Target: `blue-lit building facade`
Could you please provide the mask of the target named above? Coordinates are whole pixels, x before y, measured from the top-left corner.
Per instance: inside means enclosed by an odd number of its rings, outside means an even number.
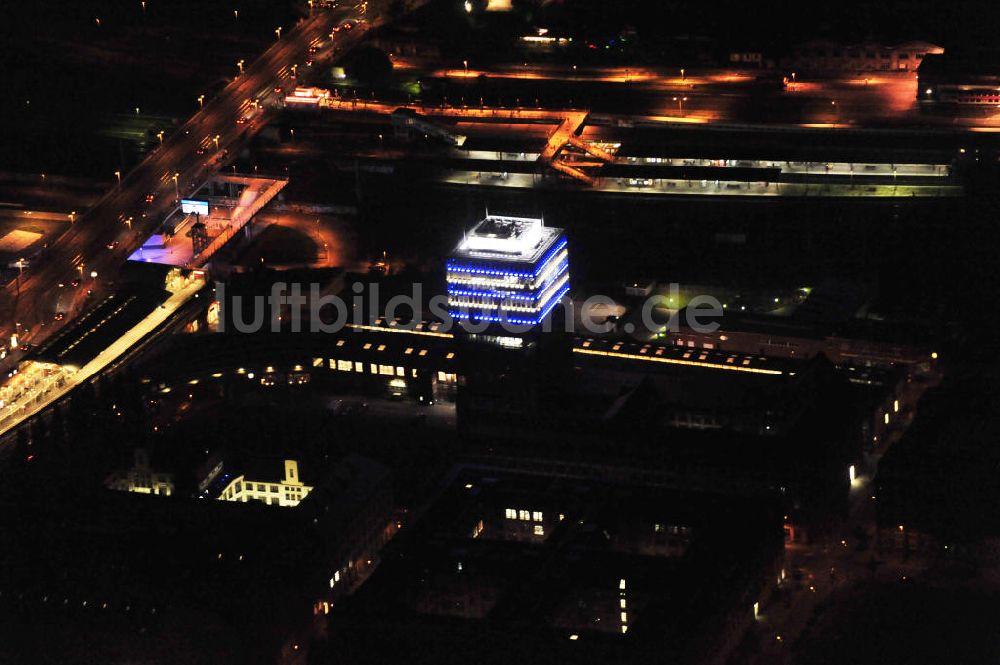
[[[488,215],[470,231],[452,253],[447,263],[447,280],[449,313],[455,321],[508,323],[520,326],[535,326],[546,319],[570,288],[567,241],[562,229],[546,227],[541,219]]]

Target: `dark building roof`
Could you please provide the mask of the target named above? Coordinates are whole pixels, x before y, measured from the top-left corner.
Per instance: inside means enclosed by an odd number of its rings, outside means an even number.
[[[626,487],[572,478],[520,474],[503,470],[466,468],[453,471],[452,483],[413,527],[401,533],[385,551],[382,565],[358,593],[333,613],[331,642],[348,662],[384,662],[391,653],[405,652],[410,662],[585,662],[639,662],[655,654],[683,664],[724,633],[725,617],[750,615],[753,601],[781,551],[781,514],[775,503],[765,499],[749,501],[639,487]],[[507,509],[514,509],[518,517],[507,518]]]
[[[996,444],[1000,437],[1000,424],[995,415],[1000,408],[996,387],[1000,369],[994,364],[981,369],[964,368],[937,387],[927,391],[917,408],[917,416],[901,439],[891,446],[881,461],[875,482],[877,495],[877,515],[880,525],[887,526],[905,525],[928,531],[946,542],[976,542],[984,538],[1000,536],[1000,449]]]
[[[244,504],[207,499],[163,498],[113,491],[81,494],[34,475],[3,493],[0,527],[5,535],[0,544],[5,573],[0,578],[0,614],[16,608],[15,617],[32,616],[35,621],[72,614],[91,628],[87,647],[103,644],[93,662],[108,662],[106,645],[129,643],[137,632],[147,635],[145,656],[166,663],[178,662],[170,645],[178,638],[177,626],[192,623],[214,626],[198,646],[227,662],[271,664],[287,637],[310,620],[312,606],[332,566],[353,536],[353,518],[386,491],[387,470],[377,464],[354,457],[346,459],[310,506],[310,496],[296,509],[278,510],[253,502]],[[66,639],[60,629],[50,635],[58,654],[78,654],[80,645],[55,641]]]
[[[980,54],[972,53],[949,53],[939,54],[926,54],[917,70],[921,80],[930,77],[956,83],[984,83],[1000,81],[1000,58],[993,56],[984,57]]]
[[[129,286],[118,290],[98,303],[82,316],[76,319],[73,325],[45,344],[37,353],[38,359],[65,365],[84,366],[123,334],[140,322],[166,300],[169,294],[160,283],[159,287],[141,286]]]

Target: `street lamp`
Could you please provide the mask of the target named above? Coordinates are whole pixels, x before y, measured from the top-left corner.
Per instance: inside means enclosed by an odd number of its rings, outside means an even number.
[[[179,185],[178,183],[179,173],[174,173],[172,177],[175,187],[175,195],[176,199],[179,199]]]
[[[685,80],[685,69],[683,68],[680,69],[681,79],[682,81]]]
[[[164,132],[165,131],[161,130],[157,133],[158,140],[159,138],[160,145],[162,145],[164,140]]]
[[[117,169],[114,173],[117,179],[117,183],[120,188],[121,186],[122,180],[121,171]]]
[[[468,74],[468,62],[467,60],[463,60],[463,62],[464,72],[467,77]]]
[[[219,150],[219,146],[220,134],[219,136],[218,134],[213,137],[213,141],[215,145],[216,150],[218,151]]]
[[[244,73],[244,67],[245,61],[244,59],[240,59],[237,63],[238,68],[241,75]]]
[[[199,104],[199,108],[203,108],[204,98],[205,100],[205,96],[206,95],[202,94],[197,98],[197,100]]]
[[[234,15],[234,20],[238,20],[238,9],[234,9],[233,13]]]
[[[673,97],[673,101],[676,101],[678,105],[678,111],[680,115],[683,115],[683,103],[689,99],[686,96],[682,97]]]
[[[282,30],[282,26],[278,26],[274,31],[277,37],[277,39],[280,39]]]

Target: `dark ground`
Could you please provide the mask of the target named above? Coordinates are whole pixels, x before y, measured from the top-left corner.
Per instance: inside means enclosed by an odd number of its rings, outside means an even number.
[[[909,665],[976,665],[994,662],[1000,650],[1000,633],[996,629],[1000,616],[1000,602],[996,597],[967,590],[940,589],[914,582],[914,584],[879,584],[862,588],[842,603],[834,606],[828,617],[819,623],[813,636],[802,645],[798,665],[857,665],[905,663]]]

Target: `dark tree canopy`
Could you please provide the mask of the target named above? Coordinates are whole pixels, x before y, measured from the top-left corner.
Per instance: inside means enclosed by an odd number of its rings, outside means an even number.
[[[374,47],[363,47],[356,50],[346,65],[346,74],[362,83],[376,83],[388,78],[392,71],[392,63],[384,52]]]

